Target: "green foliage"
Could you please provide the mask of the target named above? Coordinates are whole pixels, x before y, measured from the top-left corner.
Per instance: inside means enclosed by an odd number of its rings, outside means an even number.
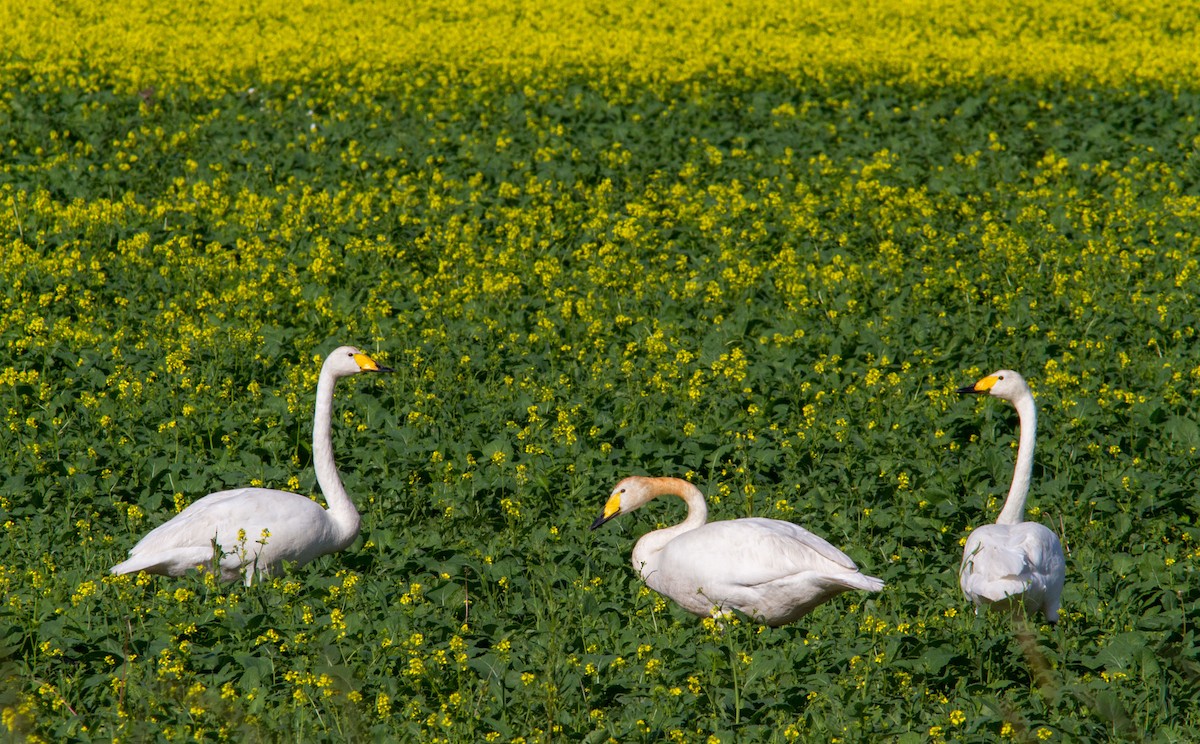
[[[1027,89],[995,82],[972,89],[837,88],[761,78],[693,81],[667,91],[612,91],[583,79],[550,88],[475,89],[449,70],[369,99],[337,81],[205,95],[180,88],[146,97],[60,89],[33,78],[12,84],[2,105],[0,383],[0,588],[4,726],[15,736],[49,741],[166,738],[449,741],[656,741],[1198,739],[1196,613],[1197,299],[1200,294],[1197,94],[1152,90]],[[699,622],[644,589],[627,562],[636,536],[681,514],[660,504],[594,534],[586,529],[615,481],[631,472],[687,476],[709,494],[714,519],[756,515],[794,520],[827,537],[889,586],[879,595],[843,595],[788,629]],[[252,482],[314,494],[308,424],[318,360],[338,343],[361,344],[397,373],[339,387],[334,453],[364,518],[362,538],[349,549],[252,588],[185,579],[106,576],[139,535],[203,493]],[[1020,370],[1036,389],[1041,426],[1030,518],[1055,526],[1069,552],[1063,621],[1055,628],[973,615],[956,586],[961,544],[972,527],[995,518],[1011,472],[1016,419],[1010,408],[957,399],[951,391],[1000,366]]]

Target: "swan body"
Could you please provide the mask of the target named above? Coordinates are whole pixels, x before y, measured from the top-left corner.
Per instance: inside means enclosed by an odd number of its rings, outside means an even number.
[[[687,611],[700,616],[718,616],[735,609],[767,625],[778,626],[794,622],[822,603],[850,589],[877,592],[885,585],[880,579],[863,575],[849,557],[821,537],[791,522],[761,518],[745,518],[708,523],[705,497],[694,485],[678,478],[633,476],[618,482],[592,530],[620,514],[629,513],[660,495],[677,495],[685,501],[689,511],[683,523],[648,533],[638,540],[632,554],[632,565],[650,588],[676,602]]]
[[[987,394],[1010,401],[1018,411],[1020,436],[1013,480],[1007,498],[996,523],[975,528],[967,539],[960,569],[960,585],[964,593],[974,604],[977,612],[985,606],[1013,609],[1020,604],[1030,616],[1040,610],[1051,624],[1057,622],[1065,576],[1065,559],[1060,540],[1055,533],[1040,523],[1023,521],[1026,501],[1031,479],[1036,438],[1036,407],[1032,393],[1021,375],[1010,370],[1000,370],[957,392],[961,394]]]
[[[364,372],[390,372],[357,348],[346,346],[335,349],[323,363],[318,383],[313,428],[313,456],[317,479],[328,504],[328,510],[303,495],[264,488],[240,488],[212,493],[193,503],[171,519],[148,533],[129,551],[129,558],[110,569],[113,574],[144,572],[173,576],[182,575],[195,567],[210,568],[215,564],[223,580],[242,578],[248,587],[257,576],[269,576],[282,562],[291,561],[302,564],[324,554],[343,550],[351,544],[359,532],[360,517],[342,484],[332,456],[331,419],[335,383],[340,378]]]

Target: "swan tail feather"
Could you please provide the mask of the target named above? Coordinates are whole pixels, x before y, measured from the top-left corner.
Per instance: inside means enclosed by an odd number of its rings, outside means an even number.
[[[828,577],[833,584],[851,589],[855,589],[872,592],[876,592],[880,591],[884,588],[885,584],[881,579],[859,573],[848,573],[839,575]]]

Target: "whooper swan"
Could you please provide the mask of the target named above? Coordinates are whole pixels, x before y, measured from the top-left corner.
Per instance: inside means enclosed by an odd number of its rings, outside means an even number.
[[[113,574],[145,572],[179,577],[194,567],[211,568],[214,560],[214,545],[220,547],[219,568],[222,579],[231,581],[241,576],[248,587],[256,576],[270,575],[284,560],[303,564],[319,556],[346,549],[359,533],[360,517],[341,482],[332,454],[331,417],[336,380],[362,372],[391,372],[355,347],[343,346],[333,350],[322,366],[317,387],[313,429],[313,458],[317,479],[328,505],[328,511],[305,496],[278,490],[248,487],[212,493],[200,499],[143,537],[129,552],[129,558],[110,569]]]
[[[1030,616],[1040,610],[1051,624],[1057,622],[1065,573],[1065,560],[1060,541],[1053,531],[1039,523],[1022,521],[1031,479],[1036,438],[1036,405],[1030,389],[1022,376],[1012,370],[1000,370],[957,392],[961,394],[988,394],[1009,401],[1016,408],[1019,419],[1020,435],[1013,480],[1005,503],[995,524],[982,526],[973,530],[966,541],[960,573],[960,585],[965,595],[975,604],[977,613],[984,605],[1010,609],[1019,602]]]
[[[676,495],[687,503],[687,518],[680,524],[648,533],[638,540],[632,554],[632,565],[651,589],[670,598],[696,616],[718,616],[734,609],[772,627],[794,622],[820,604],[847,590],[880,591],[885,584],[878,578],[862,575],[849,557],[822,538],[791,522],[762,518],[745,518],[708,523],[705,496],[691,483],[674,477],[628,477],[616,485],[593,529],[620,514],[631,512],[660,495]]]

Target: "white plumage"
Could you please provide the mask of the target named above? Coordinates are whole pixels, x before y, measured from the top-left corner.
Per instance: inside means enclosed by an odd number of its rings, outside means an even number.
[[[880,579],[861,574],[852,560],[826,540],[791,522],[761,518],[747,518],[707,523],[707,508],[703,494],[692,484],[677,478],[634,477],[623,479],[613,491],[592,530],[620,514],[631,512],[660,495],[677,495],[685,501],[689,510],[686,519],[678,525],[650,532],[639,539],[632,553],[633,566],[649,587],[675,601],[687,611],[700,616],[718,615],[736,609],[767,625],[776,626],[794,622],[820,604],[847,590],[880,591],[884,585]]]
[[[1032,472],[1036,435],[1036,407],[1032,393],[1021,375],[1010,370],[1000,370],[957,392],[964,394],[988,394],[1010,401],[1018,411],[1020,435],[1013,479],[1007,498],[996,523],[975,528],[966,541],[960,573],[960,585],[965,595],[975,604],[977,611],[984,606],[1011,609],[1020,604],[1030,616],[1040,610],[1050,623],[1057,622],[1065,574],[1065,558],[1058,536],[1042,524],[1023,521]]]
[[[332,454],[331,423],[334,386],[339,378],[364,372],[390,372],[357,348],[344,346],[335,349],[323,363],[318,383],[313,426],[313,457],[317,479],[328,505],[327,510],[305,496],[278,490],[248,487],[212,493],[191,504],[172,519],[149,532],[129,552],[129,558],[110,569],[113,574],[144,572],[174,576],[179,576],[196,567],[212,568],[215,545],[221,551],[217,563],[223,580],[242,578],[248,586],[256,576],[270,575],[283,561],[303,564],[319,556],[347,548],[359,533],[360,517],[341,482]]]

